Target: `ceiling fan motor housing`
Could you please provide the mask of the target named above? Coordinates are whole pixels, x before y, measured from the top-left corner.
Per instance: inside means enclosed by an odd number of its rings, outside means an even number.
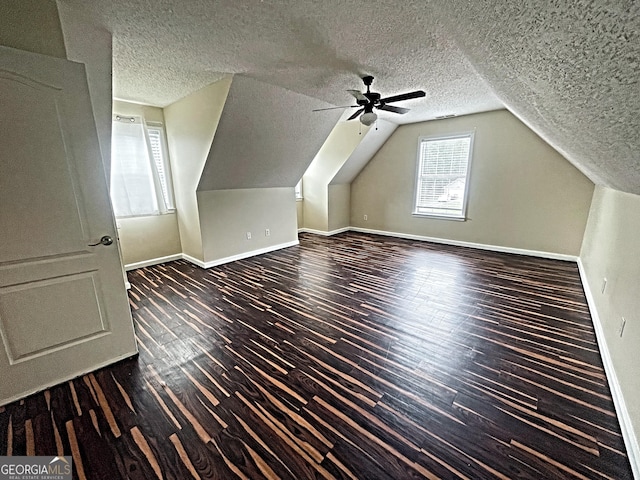
[[[362,79],[365,86],[369,87],[372,83],[374,79],[374,77],[372,76],[363,76]]]
[[[369,99],[370,103],[376,104],[377,102],[378,104],[381,97],[380,93],[372,92],[365,92],[364,95]]]

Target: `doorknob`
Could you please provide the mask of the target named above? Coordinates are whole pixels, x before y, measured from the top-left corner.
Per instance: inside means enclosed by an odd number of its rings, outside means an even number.
[[[112,244],[114,242],[113,241],[112,237],[106,235],[102,237],[98,243],[90,244],[87,246],[94,246],[101,245],[108,246]]]

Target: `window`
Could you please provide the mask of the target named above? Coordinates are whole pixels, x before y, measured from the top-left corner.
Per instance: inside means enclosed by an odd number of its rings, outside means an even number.
[[[139,117],[124,117],[116,115],[113,122],[112,139],[111,192],[111,199],[116,217],[125,217],[162,214],[174,210],[174,204],[170,170],[166,152],[166,144],[161,124],[147,124]]]
[[[421,138],[419,144],[417,179],[414,215],[435,216],[456,219],[465,219],[469,172],[473,139],[473,133],[452,136]]]
[[[147,130],[149,146],[160,184],[160,189],[165,206],[167,210],[172,210],[175,208],[171,183],[171,178],[166,152],[166,143],[164,137],[162,126],[153,126],[147,125]]]
[[[296,200],[301,200],[303,199],[302,186],[302,179],[296,184],[295,189],[295,196]]]

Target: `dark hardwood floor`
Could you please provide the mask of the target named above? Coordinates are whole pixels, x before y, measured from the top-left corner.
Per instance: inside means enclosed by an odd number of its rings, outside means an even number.
[[[315,479],[524,478],[632,479],[576,265],[570,263],[352,233],[327,238],[302,234],[299,246],[205,270],[180,261],[129,272],[130,296],[141,355],[0,408],[0,455],[73,454],[75,478]]]

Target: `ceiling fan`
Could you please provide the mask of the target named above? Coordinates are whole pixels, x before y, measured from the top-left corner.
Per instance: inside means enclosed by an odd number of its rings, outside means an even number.
[[[328,110],[336,108],[360,108],[346,120],[352,120],[360,116],[360,122],[367,126],[372,125],[377,119],[377,115],[373,110],[374,108],[399,114],[404,114],[410,111],[408,109],[387,104],[426,96],[424,91],[420,90],[383,98],[382,99],[380,94],[369,90],[374,78],[373,76],[362,77],[363,82],[366,87],[366,92],[361,92],[357,90],[346,90],[356,98],[357,105],[338,107],[334,107],[312,110],[315,111]]]

